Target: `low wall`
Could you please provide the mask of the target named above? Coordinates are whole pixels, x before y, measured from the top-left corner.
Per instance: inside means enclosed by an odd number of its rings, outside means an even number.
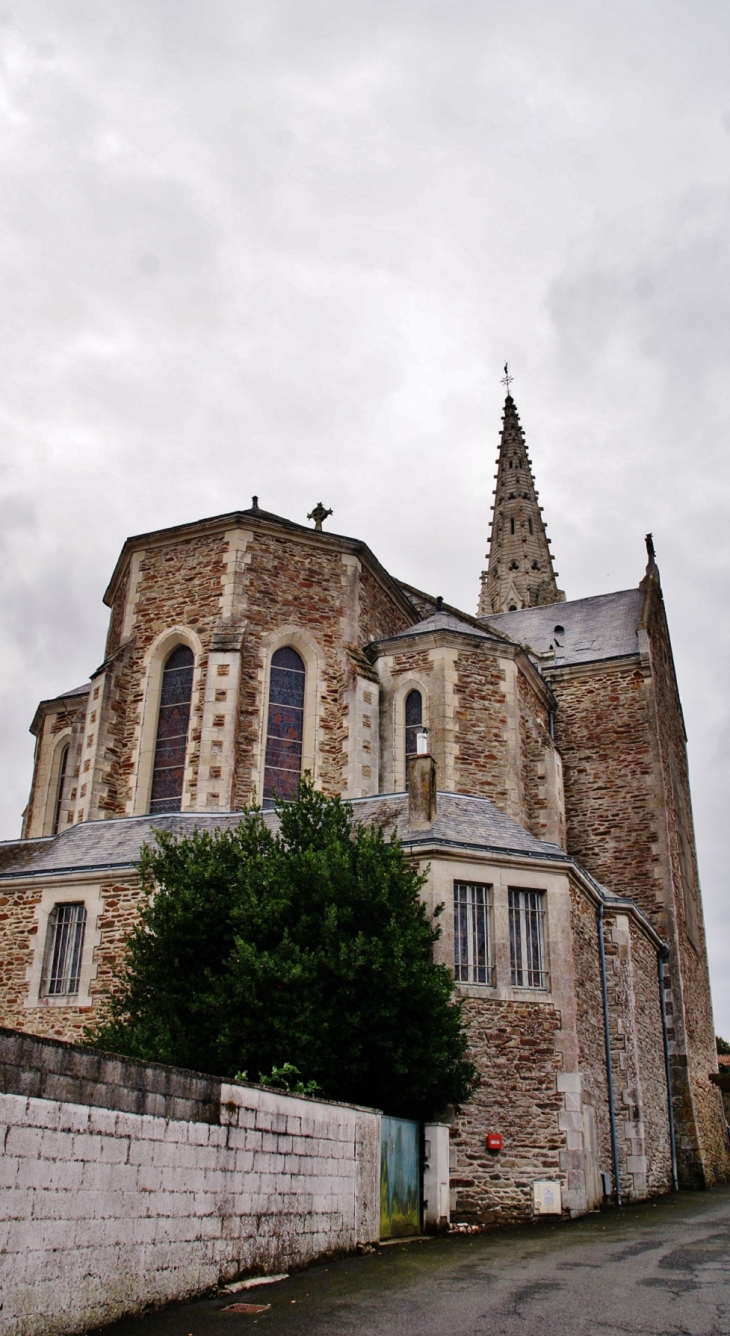
[[[189,1296],[249,1269],[274,1271],[302,1264],[329,1251],[346,1250],[378,1238],[380,1115],[372,1110],[296,1096],[104,1054],[0,1029],[0,1286],[2,1293],[0,1332],[9,1336],[43,1336],[79,1332],[155,1304]]]

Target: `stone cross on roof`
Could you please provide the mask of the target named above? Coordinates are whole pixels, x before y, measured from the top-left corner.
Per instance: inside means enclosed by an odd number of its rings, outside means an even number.
[[[333,509],[326,509],[320,500],[312,512],[308,513],[307,518],[315,521],[315,531],[321,532],[324,519],[333,514]]]

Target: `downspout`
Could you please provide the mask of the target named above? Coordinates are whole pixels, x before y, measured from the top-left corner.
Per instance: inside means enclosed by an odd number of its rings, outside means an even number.
[[[668,947],[664,945],[661,951],[657,953],[658,972],[665,1066],[671,1157],[673,1190],[679,1192],[675,1128],[672,1092],[672,1086],[665,997],[664,965],[669,955]]]
[[[617,1207],[622,1205],[616,1125],[614,1106],[614,1097],[607,984],[604,936],[604,903],[600,902],[598,910],[598,933],[603,1009],[608,1098],[611,1144]]]

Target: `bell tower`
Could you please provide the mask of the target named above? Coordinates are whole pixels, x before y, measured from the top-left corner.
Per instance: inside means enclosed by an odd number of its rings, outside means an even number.
[[[514,400],[510,394],[508,377],[500,445],[487,570],[482,573],[478,613],[479,617],[565,601],[565,594],[557,588],[556,576],[523,432]]]

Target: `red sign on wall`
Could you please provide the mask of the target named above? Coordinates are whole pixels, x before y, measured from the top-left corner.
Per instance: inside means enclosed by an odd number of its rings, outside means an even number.
[[[503,1139],[500,1133],[493,1132],[487,1134],[486,1141],[486,1146],[489,1151],[500,1151],[503,1147]]]

